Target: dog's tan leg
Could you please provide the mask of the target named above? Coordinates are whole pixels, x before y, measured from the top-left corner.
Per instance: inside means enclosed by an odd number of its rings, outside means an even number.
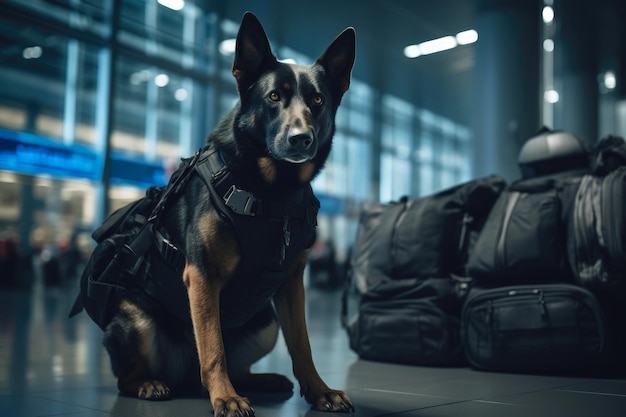
[[[301,386],[301,395],[312,405],[314,410],[326,411],[350,412],[354,410],[351,401],[344,392],[330,389],[323,381],[319,375],[313,363],[305,317],[305,304],[303,278],[303,274],[309,251],[305,251],[291,269],[285,282],[274,297],[276,309],[288,349],[292,358],[294,374]]]
[[[254,412],[247,398],[239,396],[235,390],[228,375],[224,346],[222,337],[219,314],[219,298],[222,285],[219,279],[215,276],[210,279],[204,276],[196,266],[188,264],[183,272],[183,278],[188,290],[193,325],[200,365],[201,378],[202,382],[209,392],[216,417],[254,416]]]

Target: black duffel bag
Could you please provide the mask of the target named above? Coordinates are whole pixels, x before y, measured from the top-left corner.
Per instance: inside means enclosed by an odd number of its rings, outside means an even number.
[[[440,365],[451,366],[465,363],[463,350],[460,339],[460,316],[463,284],[459,285],[451,278],[434,278],[421,281],[410,279],[382,282],[363,295],[359,308],[359,314],[347,325],[351,348],[363,359],[387,362],[418,365]]]
[[[545,284],[541,285],[523,285],[489,289],[472,288],[465,302],[462,314],[462,340],[468,361],[474,368],[486,370],[535,372],[540,371],[568,371],[596,369],[608,358],[609,346],[605,318],[599,302],[591,292],[583,288],[568,284]]]
[[[445,277],[451,274],[464,275],[468,252],[482,227],[494,203],[506,185],[505,179],[494,175],[466,182],[431,195],[415,199],[404,198],[397,202],[387,204],[371,203],[364,206],[360,216],[355,243],[350,260],[350,270],[356,286],[360,293],[364,293],[381,281],[392,279],[399,279]]]
[[[544,177],[521,180],[510,185],[498,198],[470,254],[467,266],[468,272],[479,286],[487,287],[528,283],[530,279],[534,283],[565,282],[573,282],[573,276],[566,257],[566,231],[572,211],[574,199],[582,177],[583,173],[563,173]]]

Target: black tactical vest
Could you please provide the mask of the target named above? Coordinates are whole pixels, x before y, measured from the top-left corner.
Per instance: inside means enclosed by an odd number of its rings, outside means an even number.
[[[230,171],[217,150],[209,148],[196,165],[196,171],[208,187],[213,205],[229,223],[233,227],[240,250],[241,260],[232,279],[222,291],[220,303],[222,327],[236,327],[243,324],[267,305],[286,277],[287,272],[298,255],[304,250],[312,246],[316,237],[316,222],[319,204],[309,183],[292,193],[284,195],[277,199],[261,199],[249,192],[238,188]]]
[[[167,187],[152,188],[148,190],[146,197],[115,212],[92,235],[98,244],[91,256],[81,278],[81,290],[69,316],[75,315],[84,308],[101,328],[105,330],[116,311],[114,300],[128,291],[142,291],[180,320],[191,324],[188,296],[182,278],[185,261],[184,253],[168,238],[168,232],[158,221],[171,200],[180,196],[192,175],[199,175],[207,187],[214,206],[233,228],[239,246],[241,259],[233,277],[221,293],[221,322],[224,327],[239,327],[266,307],[286,277],[289,268],[299,254],[314,243],[316,235],[316,220],[319,204],[309,184],[279,199],[264,200],[247,191],[238,188],[230,171],[216,150],[209,147],[184,160],[172,177]]]

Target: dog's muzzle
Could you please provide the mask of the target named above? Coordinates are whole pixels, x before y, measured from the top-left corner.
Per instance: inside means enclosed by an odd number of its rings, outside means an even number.
[[[287,137],[282,146],[282,159],[294,163],[299,163],[304,162],[313,158],[317,151],[317,142],[313,133],[311,130],[305,129],[291,128],[288,132]]]

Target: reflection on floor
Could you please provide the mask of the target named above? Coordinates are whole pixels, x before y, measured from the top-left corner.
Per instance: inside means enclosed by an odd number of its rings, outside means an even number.
[[[355,417],[392,416],[396,417],[423,416],[513,416],[536,417],[549,416],[622,417],[626,415],[626,379],[595,379],[554,376],[537,376],[479,372],[466,368],[434,368],[403,366],[362,361],[348,348],[347,337],[338,323],[339,297],[338,292],[309,289],[307,307],[312,348],[319,372],[330,386],[346,390],[356,406]],[[36,285],[30,290],[0,290],[0,417],[58,416],[95,417],[116,416],[123,417],[212,416],[211,406],[205,394],[194,398],[178,398],[164,402],[150,402],[119,396],[106,354],[101,346],[101,331],[83,314],[70,320],[67,315],[75,294],[75,288],[46,288]],[[288,398],[274,398],[270,396],[250,396],[259,417],[327,416],[330,414],[311,411],[303,399],[295,394]],[[281,372],[292,377],[290,361],[284,346],[281,342],[272,353],[257,364],[255,370]]]

